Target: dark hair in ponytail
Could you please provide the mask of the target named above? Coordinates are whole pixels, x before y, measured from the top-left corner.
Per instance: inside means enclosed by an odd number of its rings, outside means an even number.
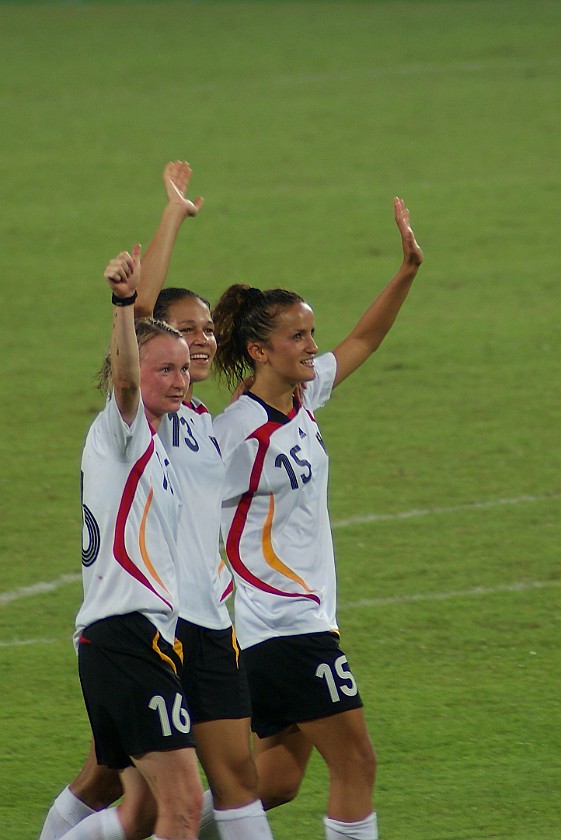
[[[282,310],[305,301],[298,293],[282,289],[262,290],[242,284],[236,284],[227,288],[220,298],[212,313],[217,334],[218,348],[214,363],[219,375],[232,390],[250,373],[254,371],[254,363],[247,350],[248,343],[255,341],[266,343],[275,327],[275,319]]]

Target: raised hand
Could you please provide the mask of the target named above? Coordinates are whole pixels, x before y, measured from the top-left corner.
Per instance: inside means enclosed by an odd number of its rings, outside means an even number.
[[[400,197],[394,197],[394,208],[395,220],[401,235],[404,259],[404,263],[409,265],[420,266],[423,260],[423,253],[415,238],[415,236],[410,224],[409,215],[409,211]]]
[[[185,216],[196,216],[203,205],[204,199],[199,196],[193,201],[187,198],[186,194],[189,184],[192,171],[189,164],[185,161],[171,161],[166,165],[163,175],[163,179],[168,203],[176,207],[182,211]]]
[[[130,297],[136,290],[140,280],[140,257],[141,247],[138,243],[133,249],[132,256],[128,251],[123,251],[109,262],[104,272],[104,276],[113,292],[117,297],[124,298]]]

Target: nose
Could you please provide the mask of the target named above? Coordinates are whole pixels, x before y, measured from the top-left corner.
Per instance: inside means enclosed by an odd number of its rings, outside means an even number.
[[[311,335],[308,344],[307,351],[311,353],[315,353],[318,351],[318,347],[313,337]]]
[[[184,371],[178,370],[175,379],[175,386],[183,390],[186,390],[190,383],[190,375],[188,371]]]
[[[191,344],[206,345],[208,342],[208,338],[206,334],[203,329],[196,329],[192,334],[192,339]]]

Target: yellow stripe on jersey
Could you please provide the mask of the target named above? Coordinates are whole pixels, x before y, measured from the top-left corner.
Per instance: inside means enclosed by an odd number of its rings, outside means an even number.
[[[156,633],[153,639],[152,646],[153,650],[157,653],[161,660],[165,662],[170,665],[176,675],[177,673],[177,668],[172,658],[168,656],[160,650],[158,644],[160,637],[160,632],[156,630]],[[174,644],[174,650],[175,648],[175,642]]]
[[[149,511],[152,503],[154,492],[152,487],[151,487],[142,517],[139,536],[139,545],[142,557],[147,568],[153,577],[164,590],[169,593],[167,589],[158,575],[149,557],[146,545],[146,525]]]
[[[304,580],[283,563],[283,562],[276,554],[272,545],[271,533],[274,510],[274,498],[272,492],[269,495],[269,510],[263,530],[262,541],[262,549],[266,562],[274,569],[303,587],[306,592],[311,593],[312,591],[307,585]]]

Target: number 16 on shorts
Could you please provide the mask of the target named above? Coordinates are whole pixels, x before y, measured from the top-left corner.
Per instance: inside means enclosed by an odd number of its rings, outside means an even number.
[[[185,734],[190,732],[191,726],[191,722],[189,714],[183,705],[183,696],[177,691],[170,715],[164,697],[160,695],[154,695],[150,700],[148,705],[150,709],[156,711],[159,716],[160,723],[163,737],[171,736],[173,731],[172,728],[181,733]]]

